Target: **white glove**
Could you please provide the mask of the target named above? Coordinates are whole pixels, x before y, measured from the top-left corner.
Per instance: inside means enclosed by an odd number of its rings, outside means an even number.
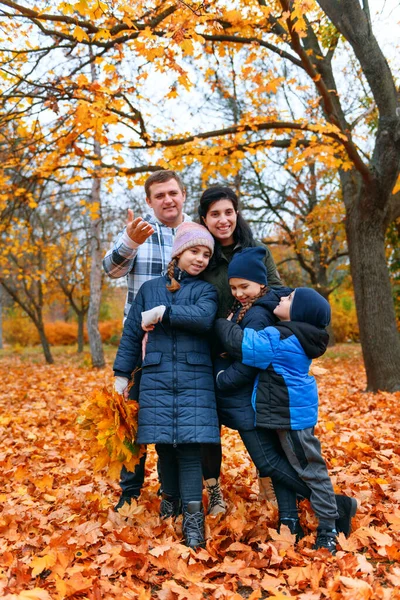
[[[149,327],[147,326],[153,325],[162,320],[164,313],[167,307],[163,305],[159,305],[147,311],[141,312],[142,318],[142,328]]]
[[[123,394],[128,385],[129,381],[127,378],[120,376],[115,376],[114,385],[114,387],[115,391],[119,394]]]

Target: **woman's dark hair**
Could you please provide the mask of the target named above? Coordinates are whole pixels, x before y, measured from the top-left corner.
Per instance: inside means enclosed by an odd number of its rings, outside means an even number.
[[[220,200],[230,200],[237,214],[237,222],[235,230],[233,234],[235,244],[240,244],[243,249],[249,247],[254,247],[257,245],[255,241],[249,225],[238,211],[239,201],[237,196],[232,188],[224,186],[216,185],[210,187],[204,191],[200,198],[200,203],[198,208],[198,212],[201,224],[205,225],[204,220],[212,204]],[[216,243],[215,254],[220,254],[220,244],[218,240],[214,238]]]

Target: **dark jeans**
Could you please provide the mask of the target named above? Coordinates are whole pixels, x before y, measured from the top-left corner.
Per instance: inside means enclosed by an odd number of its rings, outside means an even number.
[[[120,475],[120,486],[123,495],[134,497],[139,497],[144,482],[145,472],[146,452],[141,458],[139,463],[136,466],[134,472],[128,471],[123,465]],[[141,375],[141,371],[135,372],[134,380],[134,384],[129,391],[129,399],[133,399],[137,400],[139,393]]]
[[[218,444],[202,444],[202,468],[204,480],[207,480],[213,478],[218,479],[220,475],[222,459],[222,448],[220,443]]]
[[[272,477],[275,488],[275,482],[282,484],[303,497],[310,498],[310,490],[290,464],[282,448],[277,434],[275,430],[261,429],[258,428],[250,431],[238,431],[245,446],[261,477]]]
[[[144,454],[136,467],[134,472],[127,471],[126,467],[122,467],[120,478],[120,486],[123,494],[137,497],[140,495],[141,489],[144,483],[146,454]],[[222,460],[222,449],[221,444],[202,444],[202,468],[203,476],[205,480],[212,478],[219,479]]]
[[[120,477],[120,484],[121,490],[123,495],[134,497],[139,497],[144,482],[145,472],[145,463],[147,454],[145,453],[141,458],[139,463],[136,465],[134,473],[129,471],[123,466],[121,470]]]
[[[156,444],[156,450],[158,455],[162,479],[163,492],[167,495],[174,498],[181,498],[184,511],[190,501],[202,502],[202,474],[201,451],[201,444],[179,444],[175,447],[170,444]]]

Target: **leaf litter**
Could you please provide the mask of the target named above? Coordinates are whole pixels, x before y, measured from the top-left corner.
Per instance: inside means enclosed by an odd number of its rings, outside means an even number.
[[[207,598],[238,600],[258,598],[316,600],[325,598],[357,600],[400,599],[400,423],[398,417],[400,393],[365,393],[365,377],[359,347],[355,345],[336,359],[337,348],[315,364],[321,403],[317,431],[336,491],[356,497],[360,504],[349,539],[339,534],[339,549],[336,557],[312,550],[317,524],[308,501],[301,503],[301,522],[308,535],[296,546],[289,530],[276,531],[277,513],[272,505],[259,501],[256,473],[236,432],[223,428],[223,468],[221,480],[228,507],[228,514],[206,518],[207,548],[195,552],[182,544],[181,521],[160,521],[158,514],[159,501],[154,448],[149,449],[145,487],[139,500],[115,513],[113,507],[119,495],[118,481],[93,469],[96,457],[90,456],[91,443],[83,437],[76,422],[81,407],[90,395],[112,381],[111,368],[100,371],[80,367],[70,357],[55,365],[26,364],[18,357],[0,359],[3,374],[0,398],[0,597],[5,600],[119,599],[200,600]]]

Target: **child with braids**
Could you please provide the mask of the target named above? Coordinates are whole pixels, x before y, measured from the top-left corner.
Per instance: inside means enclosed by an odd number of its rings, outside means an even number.
[[[156,444],[163,490],[160,512],[161,518],[174,517],[183,511],[183,532],[186,545],[194,548],[205,545],[202,499],[202,477],[201,444],[219,444],[220,438],[215,396],[212,364],[207,336],[213,325],[217,310],[217,293],[215,287],[199,277],[208,264],[214,249],[214,239],[206,228],[196,223],[186,222],[178,227],[172,250],[172,258],[166,275],[146,282],[141,287],[126,319],[120,344],[114,364],[115,386],[119,393],[124,393],[134,368],[140,359],[144,334],[148,333],[139,391],[139,409],[137,443],[142,444]]]
[[[325,353],[329,337],[325,329],[330,320],[330,304],[314,290],[306,288],[268,290],[262,248],[247,248],[233,258],[228,269],[229,281],[233,294],[243,307],[231,318],[236,324],[217,319],[216,330],[226,349],[236,360],[227,368],[217,374],[217,388],[232,395],[223,398],[217,393],[220,421],[238,430],[247,449],[261,476],[271,476],[278,504],[280,523],[286,524],[298,538],[304,536],[297,515],[296,494],[308,498],[319,520],[315,549],[324,548],[335,555],[336,549],[337,533],[341,531],[348,535],[357,506],[356,499],[341,495],[335,495],[318,440],[314,435],[318,409],[318,394],[314,378],[308,375],[311,360]],[[242,392],[241,396],[234,390],[239,387]]]

